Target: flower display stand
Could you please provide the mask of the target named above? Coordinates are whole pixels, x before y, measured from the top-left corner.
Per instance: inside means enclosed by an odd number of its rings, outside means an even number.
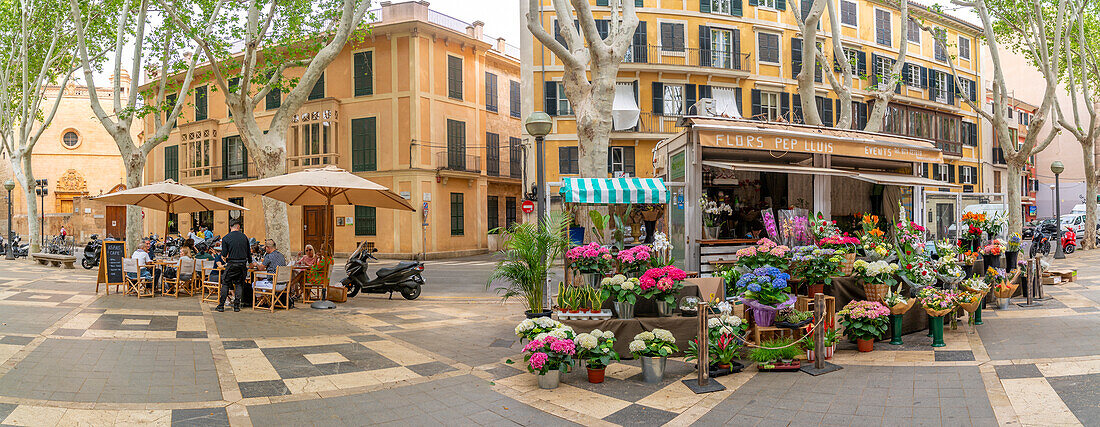
[[[587,311],[574,313],[562,310],[555,311],[559,320],[604,320],[612,318],[612,311],[609,309],[603,309],[598,313],[594,313]]]
[[[760,372],[775,372],[796,371],[801,368],[801,360],[794,360],[789,363],[783,363],[781,362],[765,364],[758,364],[757,367]]]
[[[799,296],[795,304],[796,310],[814,312],[813,307],[814,297],[812,296]],[[836,307],[836,297],[825,295],[825,311],[826,319],[832,320],[835,319]]]
[[[931,345],[933,347],[942,347],[946,346],[943,335],[944,333],[944,316],[931,316],[930,319],[929,328],[932,335],[933,341]]]
[[[890,314],[891,323],[891,327],[892,337],[890,344],[895,345],[903,345],[902,334],[902,329],[904,314]]]

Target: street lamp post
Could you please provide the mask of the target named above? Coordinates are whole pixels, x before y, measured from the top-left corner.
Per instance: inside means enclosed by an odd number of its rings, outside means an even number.
[[[544,139],[551,131],[553,124],[552,118],[544,112],[537,111],[529,115],[525,122],[525,127],[528,133],[535,138],[536,144],[536,194],[538,199],[536,203],[537,209],[537,221],[542,222],[547,212],[546,199],[545,167],[544,160]]]
[[[1063,231],[1060,216],[1060,189],[1059,176],[1064,170],[1064,166],[1061,162],[1056,160],[1051,164],[1050,169],[1055,175],[1055,202],[1054,206],[1055,210],[1055,222],[1058,226],[1056,246],[1054,257],[1056,259],[1064,259],[1065,255],[1063,250],[1062,241]]]
[[[44,220],[44,199],[48,192],[48,179],[35,179],[35,192],[40,198],[39,210],[40,212],[40,243],[39,250],[42,251],[45,246],[45,240],[44,233],[45,229]]]
[[[7,248],[5,258],[9,260],[14,259],[13,245],[12,218],[12,205],[11,194],[16,185],[14,181],[9,179],[4,182],[4,187],[7,191],[7,226]]]

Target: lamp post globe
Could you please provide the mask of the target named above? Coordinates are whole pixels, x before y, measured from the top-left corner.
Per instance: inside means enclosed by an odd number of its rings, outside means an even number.
[[[1055,191],[1054,202],[1054,218],[1058,228],[1056,246],[1054,257],[1056,259],[1065,259],[1065,254],[1063,250],[1062,239],[1064,231],[1060,213],[1060,189],[1059,176],[1065,169],[1061,161],[1056,160],[1051,163],[1050,169],[1055,175],[1055,183],[1054,187]]]
[[[544,144],[544,137],[549,134],[553,126],[553,120],[547,113],[540,111],[536,111],[529,115],[525,120],[524,125],[527,133],[534,137],[536,142],[536,173],[537,221],[542,222],[547,212],[546,187],[545,179]]]

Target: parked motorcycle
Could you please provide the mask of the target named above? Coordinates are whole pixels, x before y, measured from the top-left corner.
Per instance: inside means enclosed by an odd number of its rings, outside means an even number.
[[[1038,254],[1049,255],[1052,247],[1051,242],[1052,238],[1056,235],[1057,231],[1056,225],[1052,223],[1044,223],[1036,228],[1033,235],[1029,253],[1029,257],[1033,258]]]
[[[367,272],[368,260],[377,260],[373,254],[378,249],[367,250],[364,242],[350,256],[345,266],[347,277],[340,282],[348,289],[348,297],[353,297],[360,292],[381,294],[388,293],[391,299],[393,292],[399,292],[406,300],[415,300],[421,293],[421,287],[425,282],[421,274],[424,269],[423,263],[416,261],[403,261],[392,267],[381,268],[377,271],[375,279],[370,279]]]
[[[102,247],[102,242],[97,235],[93,234],[90,241],[86,245],[83,251],[83,257],[81,264],[84,268],[89,270],[98,266]]]
[[[11,245],[11,249],[15,258],[26,258],[29,254],[29,244],[23,243],[21,242],[21,238],[18,234],[12,233],[10,238],[7,243]],[[7,253],[8,248],[5,245],[3,254]]]

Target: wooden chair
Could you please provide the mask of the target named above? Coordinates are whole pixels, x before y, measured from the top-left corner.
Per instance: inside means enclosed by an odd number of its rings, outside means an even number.
[[[179,293],[184,293],[188,296],[193,296],[195,292],[196,274],[196,261],[192,258],[184,258],[179,261],[178,276],[178,282],[177,297]]]
[[[260,271],[253,273],[253,311],[262,303],[266,302],[269,310],[273,312],[276,308],[289,309],[290,299],[290,282],[292,274],[292,268],[288,266],[276,267],[276,273],[273,275],[269,273]],[[266,278],[269,280],[260,281],[261,278]]]
[[[219,302],[220,298],[221,281],[224,276],[224,267],[215,267],[214,261],[203,261],[201,285],[201,297],[203,302]],[[229,292],[233,292],[231,288]]]
[[[132,294],[141,297],[148,296],[154,298],[153,279],[142,277],[141,271],[152,267],[150,266],[139,266],[134,258],[123,258],[123,267],[125,287],[125,294]]]
[[[311,270],[306,272],[306,277],[302,285],[302,303],[308,303],[323,300],[330,280],[333,269],[333,265],[331,259],[323,258],[317,262],[322,263],[320,273],[315,273],[311,274]]]
[[[170,264],[163,267],[160,280],[160,286],[164,295],[170,295],[178,298],[179,290],[180,292],[181,265],[181,261],[176,261],[175,264]]]

